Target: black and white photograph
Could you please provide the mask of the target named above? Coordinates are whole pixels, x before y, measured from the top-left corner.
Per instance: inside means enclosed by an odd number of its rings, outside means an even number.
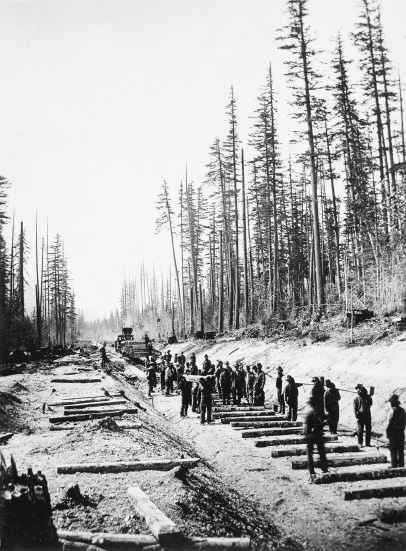
[[[406,112],[406,0],[0,0],[0,551],[403,551],[406,547]]]

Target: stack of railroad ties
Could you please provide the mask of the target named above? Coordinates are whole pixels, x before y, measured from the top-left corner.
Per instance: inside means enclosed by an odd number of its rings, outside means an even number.
[[[56,533],[65,550],[78,549],[97,551],[123,549],[157,551],[161,549],[168,551],[182,550],[217,551],[232,549],[236,550],[250,550],[251,542],[249,537],[238,538],[210,537],[186,537],[177,525],[162,512],[137,485],[128,488],[127,494],[136,512],[144,520],[152,535],[100,533],[60,530]],[[69,423],[109,417],[116,417],[125,414],[135,414],[140,409],[147,411],[137,402],[133,402],[126,397],[123,391],[116,394],[104,390],[104,394],[89,396],[80,396],[52,401],[43,404],[43,413],[56,407],[64,407],[63,415],[48,418],[51,424],[50,430],[68,430],[73,426]],[[154,458],[145,460],[98,463],[67,464],[57,466],[57,474],[74,474],[80,472],[105,473],[150,470],[167,471],[177,467],[192,468],[199,464],[200,458],[168,459]],[[77,373],[73,372],[60,377],[52,378],[51,383],[97,383],[102,381],[100,376],[77,377]],[[130,404],[138,407],[123,407]],[[113,405],[115,409],[106,409]],[[131,428],[127,423],[126,428]]]
[[[311,477],[310,481],[316,484],[325,484],[357,482],[357,485],[347,485],[340,493],[344,500],[393,497],[406,496],[406,468],[387,468],[387,456],[379,451],[380,447],[374,452],[370,452],[356,444],[345,442],[336,434],[324,435],[325,449],[327,453],[329,468],[335,470],[325,473],[321,473]],[[292,469],[300,469],[306,471],[308,466],[307,457],[306,439],[303,433],[303,420],[291,421],[284,415],[277,412],[278,407],[256,406],[242,402],[241,406],[233,405],[224,405],[216,395],[214,401],[213,418],[224,424],[228,424],[235,430],[241,432],[241,437],[253,439],[255,447],[271,447],[271,458],[291,458]],[[321,467],[320,462],[316,458],[315,467]],[[346,468],[360,466],[357,470]],[[368,482],[380,480],[384,482]]]

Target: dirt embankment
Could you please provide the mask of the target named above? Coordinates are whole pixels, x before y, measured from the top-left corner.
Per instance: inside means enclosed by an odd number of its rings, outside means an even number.
[[[383,342],[364,346],[346,346],[324,342],[313,344],[309,341],[295,340],[276,343],[253,339],[244,339],[213,343],[202,341],[193,341],[167,346],[164,350],[170,349],[172,354],[184,352],[188,360],[192,352],[196,353],[198,367],[202,365],[206,352],[212,361],[220,360],[229,361],[231,365],[238,360],[247,365],[261,362],[266,373],[270,375],[266,385],[266,401],[277,403],[275,386],[276,368],[282,365],[285,376],[291,374],[296,381],[310,384],[312,376],[323,376],[335,383],[337,388],[346,389],[341,392],[340,413],[340,422],[342,426],[347,426],[355,429],[355,421],[353,411],[354,387],[360,382],[366,387],[374,386],[375,391],[372,410],[373,430],[380,433],[385,433],[386,419],[389,408],[388,399],[394,393],[399,394],[401,403],[406,407],[406,341]],[[305,385],[299,389],[299,407],[303,410],[311,387]]]

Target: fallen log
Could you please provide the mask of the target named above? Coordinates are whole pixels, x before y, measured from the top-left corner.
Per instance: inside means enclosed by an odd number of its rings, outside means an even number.
[[[50,417],[49,420],[50,423],[61,423],[81,421],[85,421],[93,419],[101,418],[106,417],[120,416],[123,414],[119,412],[99,412],[97,413],[90,413],[73,415],[69,416],[57,417]]]
[[[359,453],[355,455],[342,456],[338,455],[334,456],[330,456],[327,458],[329,466],[334,467],[352,466],[359,465],[367,464],[386,463],[387,459],[386,455],[380,454],[363,454]],[[292,459],[292,469],[307,469],[307,459]],[[317,458],[314,462],[316,467],[321,467],[320,463]]]
[[[249,427],[256,428],[300,428],[303,426],[303,422],[279,421],[264,421],[257,418],[253,421],[246,420],[242,421],[238,421],[232,420],[230,424],[232,428],[236,427],[247,428]]]
[[[52,402],[46,402],[47,405],[52,406],[59,406],[72,405],[90,402],[96,401],[99,402],[107,402],[111,399],[110,398],[105,396],[95,396],[93,397],[75,398],[58,401]]]
[[[271,457],[275,458],[307,455],[307,448],[304,446],[294,448],[287,448],[275,450],[271,450]],[[326,453],[339,453],[360,452],[361,450],[358,445],[336,445],[326,445],[325,448]],[[317,453],[317,450],[314,451]]]
[[[154,536],[126,534],[99,533],[59,530],[58,535],[60,539],[68,540],[93,544],[99,544],[112,549],[119,548],[135,551],[141,550],[148,551],[153,551],[162,549]],[[185,551],[189,551],[197,550],[201,551],[231,549],[236,551],[241,550],[248,550],[250,547],[250,538],[228,538],[220,537],[206,538],[206,537],[183,538],[178,548]]]
[[[377,511],[378,518],[382,522],[390,524],[400,522],[406,522],[406,506],[400,506],[402,507],[384,508]]]
[[[200,460],[199,458],[189,458],[185,459],[176,459],[172,460],[154,459],[136,461],[120,462],[98,463],[71,464],[57,466],[56,470],[58,474],[73,474],[79,472],[106,473],[113,472],[124,472],[131,471],[154,470],[167,471],[176,467],[181,466],[188,468],[192,468],[196,466]]]
[[[241,432],[242,438],[253,438],[265,436],[274,436],[285,435],[300,434],[302,431],[302,427],[293,427],[291,428],[279,428],[258,430],[256,429],[252,429]]]
[[[304,436],[303,437],[291,438],[276,438],[272,439],[260,440],[255,441],[255,446],[258,447],[277,446],[288,445],[305,444],[306,440]],[[330,435],[324,437],[324,442],[332,442],[338,440],[338,435]]]
[[[97,546],[90,544],[74,541],[67,540],[60,538],[59,537],[59,541],[62,547],[61,548],[62,551],[106,551],[101,548]]]
[[[59,431],[68,430],[72,430],[76,427],[72,426],[71,426],[53,425],[52,424],[49,428],[50,431]]]
[[[181,533],[179,527],[160,510],[141,489],[139,486],[131,486],[127,492],[131,502],[135,510],[140,517],[144,519],[149,529],[162,546],[168,544],[181,538]]]
[[[74,378],[76,379],[70,378],[63,378],[60,377],[51,379],[52,384],[53,383],[93,383],[100,382],[103,380],[100,378]]]
[[[106,400],[98,402],[94,401],[90,402],[82,402],[75,404],[68,404],[63,407],[67,410],[71,410],[83,408],[94,407],[104,407],[112,405],[119,405],[128,403],[127,400],[123,399],[118,399],[116,400]]]
[[[135,408],[121,408],[117,409],[114,409],[102,411],[100,409],[94,410],[90,409],[82,410],[64,410],[64,415],[67,416],[86,414],[94,414],[103,413],[106,415],[113,413],[117,413],[121,414],[128,413],[130,414],[137,413],[138,410]]]
[[[344,500],[365,499],[376,498],[397,497],[401,497],[406,496],[406,485],[404,481],[400,483],[392,486],[359,487],[353,487],[342,490],[341,494]]]
[[[318,484],[326,484],[338,482],[350,482],[366,480],[371,480],[386,479],[402,477],[406,477],[406,468],[395,468],[393,469],[385,469],[366,471],[339,472],[335,473],[325,473],[318,475],[313,479],[313,483]]]

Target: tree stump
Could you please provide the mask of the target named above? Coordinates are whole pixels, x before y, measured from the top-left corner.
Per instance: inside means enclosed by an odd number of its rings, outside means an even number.
[[[35,475],[30,467],[25,474],[19,475],[13,457],[8,467],[2,454],[0,454],[0,507],[2,511],[0,521],[0,548],[5,551],[21,551],[43,549],[49,549],[56,550],[60,549],[56,528],[53,523],[51,503],[46,478],[39,470]]]

